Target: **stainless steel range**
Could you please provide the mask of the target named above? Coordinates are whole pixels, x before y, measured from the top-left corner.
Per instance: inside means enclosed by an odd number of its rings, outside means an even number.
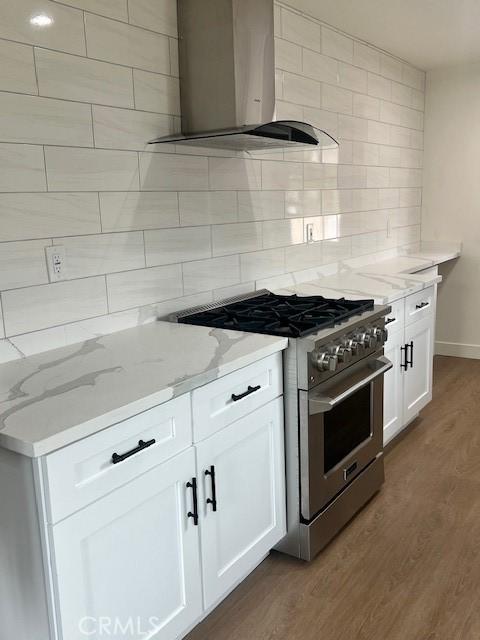
[[[188,310],[170,316],[170,321],[286,336],[290,338],[288,348],[284,354],[284,379],[288,533],[277,549],[306,560],[312,559],[380,488],[384,480],[383,455],[383,375],[392,365],[382,352],[387,336],[384,317],[391,309],[387,306],[375,306],[372,300],[351,301],[343,299],[333,300],[319,297],[280,296],[264,290]]]

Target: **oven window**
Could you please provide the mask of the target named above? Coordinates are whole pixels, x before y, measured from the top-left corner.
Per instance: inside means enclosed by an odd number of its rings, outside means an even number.
[[[337,407],[324,413],[324,472],[327,473],[347,456],[359,445],[371,436],[371,385],[367,385],[345,400]]]

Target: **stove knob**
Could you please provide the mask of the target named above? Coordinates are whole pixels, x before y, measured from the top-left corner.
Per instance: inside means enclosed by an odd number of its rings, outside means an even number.
[[[375,327],[372,331],[372,333],[376,338],[379,345],[383,345],[386,341],[388,337],[388,332],[384,329],[379,327]]]
[[[338,362],[338,358],[336,355],[332,354],[322,351],[314,351],[312,355],[313,360],[316,367],[321,371],[329,371],[333,372],[336,370]]]
[[[365,347],[364,344],[355,340],[352,340],[352,344],[351,346],[352,352],[354,356],[363,356],[365,351]]]
[[[354,341],[356,341],[358,346],[357,349],[360,349],[364,354],[365,349],[370,347],[369,340],[369,336],[367,332],[366,331],[362,331],[354,335]]]
[[[337,357],[339,362],[342,363],[346,363],[344,364],[351,362],[352,358],[352,351],[350,347],[346,346],[338,346],[336,349],[335,354]]]

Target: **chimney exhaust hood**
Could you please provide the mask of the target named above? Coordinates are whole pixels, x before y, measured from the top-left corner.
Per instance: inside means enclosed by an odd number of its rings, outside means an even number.
[[[276,121],[275,113],[274,9],[272,0],[177,0],[179,37],[180,94],[182,119],[182,133],[164,136],[154,140],[150,144],[170,144],[245,151],[266,151],[323,148],[336,148],[339,144],[328,133],[307,123],[287,120]]]

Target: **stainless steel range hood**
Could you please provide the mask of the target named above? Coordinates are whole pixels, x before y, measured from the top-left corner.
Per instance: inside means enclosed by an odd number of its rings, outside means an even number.
[[[158,138],[151,144],[171,144],[246,151],[336,147],[338,142],[326,132],[307,123],[292,121],[276,121],[275,102],[274,17],[273,0],[178,0],[180,90],[182,119],[182,133]]]

